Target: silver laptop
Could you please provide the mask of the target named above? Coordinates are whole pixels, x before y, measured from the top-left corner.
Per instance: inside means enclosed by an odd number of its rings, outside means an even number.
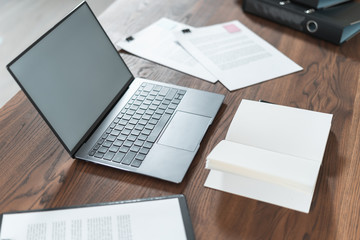
[[[11,62],[6,67],[72,157],[124,170],[142,174],[178,183],[181,182],[195,155],[206,131],[212,122],[224,99],[223,95],[138,78],[134,78],[94,15],[87,3],[83,2],[63,19]]]

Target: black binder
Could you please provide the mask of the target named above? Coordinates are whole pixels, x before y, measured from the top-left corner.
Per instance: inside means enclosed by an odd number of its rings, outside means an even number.
[[[339,45],[350,39],[360,31],[360,3],[356,2],[349,2],[323,9],[314,9],[288,1],[270,0],[243,0],[243,7],[244,11],[250,13],[263,17],[292,28],[309,34],[313,36]]]
[[[292,0],[292,2],[294,2],[318,9],[323,8],[329,7],[345,2],[350,1],[348,0]]]

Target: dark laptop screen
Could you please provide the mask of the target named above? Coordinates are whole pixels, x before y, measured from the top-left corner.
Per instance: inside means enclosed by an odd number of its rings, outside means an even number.
[[[86,3],[83,3],[75,10],[7,66],[9,70],[22,88],[35,105],[69,151],[73,153],[74,148],[78,146],[79,142],[90,129],[105,115],[104,111],[110,107],[133,78],[132,75],[106,35]]]

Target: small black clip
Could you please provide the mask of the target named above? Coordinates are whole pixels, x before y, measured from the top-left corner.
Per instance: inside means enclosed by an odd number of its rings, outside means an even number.
[[[182,32],[185,33],[191,33],[191,30],[189,29],[183,29]]]
[[[272,104],[274,103],[264,100],[260,99],[259,102]]]
[[[126,41],[129,42],[134,40],[135,39],[131,36],[130,36],[126,38]]]

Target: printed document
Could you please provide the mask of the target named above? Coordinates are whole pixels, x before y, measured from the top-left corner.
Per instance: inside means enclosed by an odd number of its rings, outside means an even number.
[[[330,130],[332,118],[332,114],[323,113],[273,104],[257,102],[243,99],[232,121],[226,136],[211,152],[207,158],[206,168],[211,170],[204,186],[259,200],[299,211],[308,213],[310,209],[312,198]]]
[[[166,18],[162,18],[141,31],[123,40],[118,41],[116,45],[124,50],[140,57],[191,75],[213,83],[218,80],[207,70],[192,56],[177,43],[173,32],[175,32],[185,28],[189,28],[194,29],[189,26],[181,23],[176,22]]]
[[[124,204],[114,204],[75,208],[71,208],[29,212],[4,214],[2,219],[1,228],[1,239],[32,240],[46,239],[67,240],[114,240],[171,239],[186,240],[186,234],[178,198],[170,198],[152,201],[137,201]]]
[[[229,22],[201,28],[191,29],[184,31],[180,31],[175,34],[179,43],[225,86],[230,91],[248,86],[302,70],[302,68],[264,40],[251,31],[238,21]]]

